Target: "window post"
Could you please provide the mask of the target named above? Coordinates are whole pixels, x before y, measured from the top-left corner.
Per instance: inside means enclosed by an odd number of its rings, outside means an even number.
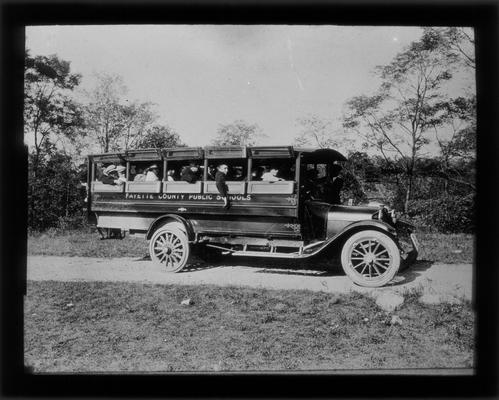
[[[248,182],[250,182],[252,177],[252,159],[250,156],[248,159],[248,165],[247,178]]]
[[[207,181],[208,173],[208,159],[206,158],[205,157],[203,162],[204,162],[203,181]]]

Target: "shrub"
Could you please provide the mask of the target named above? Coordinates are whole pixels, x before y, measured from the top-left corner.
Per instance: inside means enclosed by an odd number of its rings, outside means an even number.
[[[427,230],[445,233],[472,233],[474,230],[474,195],[466,196],[445,196],[440,198],[423,200],[412,200],[409,205],[408,217],[419,227]]]
[[[73,166],[70,157],[54,150],[49,150],[37,159],[33,154],[29,156],[28,195],[28,229],[41,231],[51,228],[65,229],[78,227],[84,219],[84,204],[85,190],[81,185],[78,177],[78,173]]]

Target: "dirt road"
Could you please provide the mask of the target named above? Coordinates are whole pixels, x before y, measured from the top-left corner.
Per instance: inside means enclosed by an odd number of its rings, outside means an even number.
[[[111,259],[75,257],[29,256],[27,262],[27,280],[94,281],[138,282],[160,284],[211,284],[225,286],[245,286],[276,289],[301,289],[339,293],[354,291],[375,293],[392,292],[403,294],[414,288],[422,289],[422,294],[438,300],[472,299],[472,264],[434,264],[424,261],[415,263],[412,267],[400,274],[387,286],[376,289],[362,288],[352,283],[340,270],[333,272],[322,269],[309,264],[302,266],[290,266],[283,263],[277,264],[273,261],[261,260],[248,262],[233,258],[229,258],[217,263],[198,262],[179,273],[174,274],[165,272],[149,260],[129,258],[117,258]]]

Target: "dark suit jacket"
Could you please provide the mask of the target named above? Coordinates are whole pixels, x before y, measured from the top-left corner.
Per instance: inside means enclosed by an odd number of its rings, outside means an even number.
[[[101,182],[105,184],[116,185],[116,183],[114,182],[116,178],[111,177],[107,175],[102,175],[101,180]]]
[[[326,201],[331,204],[341,204],[340,193],[343,186],[343,180],[340,176],[335,178],[328,179],[326,186],[325,184],[325,189]]]
[[[185,181],[191,183],[195,183],[198,179],[198,178],[197,174],[193,172],[190,168],[185,168],[181,173],[181,181]]]
[[[222,196],[226,197],[228,193],[228,187],[226,183],[226,176],[223,172],[217,171],[215,175],[216,186],[219,192]]]

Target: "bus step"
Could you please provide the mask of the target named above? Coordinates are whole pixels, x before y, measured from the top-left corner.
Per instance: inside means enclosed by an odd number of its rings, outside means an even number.
[[[235,251],[230,255],[237,256],[260,257],[283,258],[299,258],[301,254],[294,252],[296,253],[283,253],[279,252],[251,251]]]

